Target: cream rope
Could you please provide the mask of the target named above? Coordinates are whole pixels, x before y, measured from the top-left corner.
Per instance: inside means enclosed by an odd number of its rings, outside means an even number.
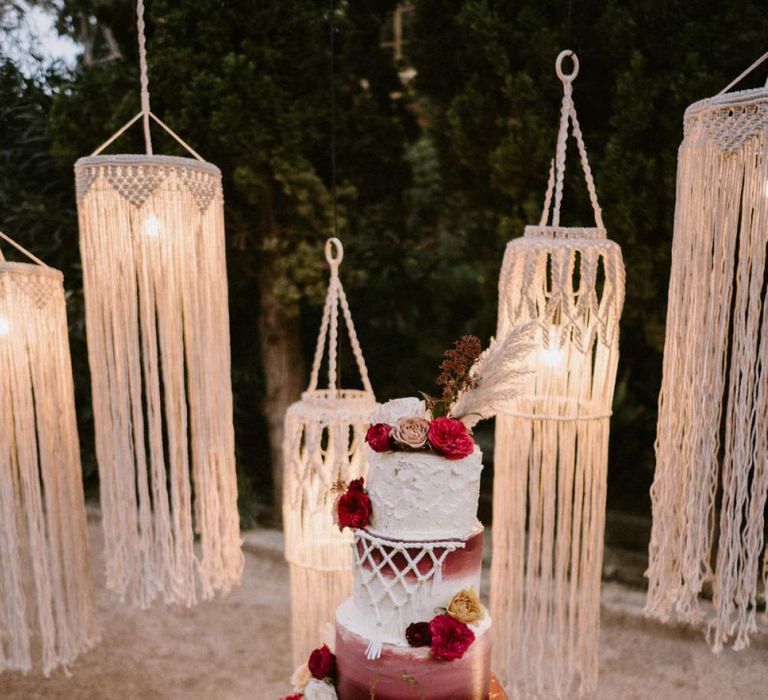
[[[147,57],[144,13],[145,9],[143,0],[137,0],[137,26],[140,72],[140,91],[141,111],[128,121],[100,146],[92,152],[91,156],[97,156],[140,119],[142,118],[146,151],[146,155],[153,155],[150,128],[150,119],[152,119],[193,156],[197,160],[204,162],[203,158],[175,132],[151,111],[150,106]]]
[[[552,217],[552,224],[555,228],[560,225],[560,210],[562,201],[568,131],[570,123],[577,146],[591,204],[594,212],[597,228],[604,228],[601,212],[583,138],[576,114],[575,106],[572,97],[572,83],[579,73],[579,63],[577,55],[569,50],[564,50],[558,55],[556,63],[556,72],[564,87],[564,95],[561,108],[561,116],[556,149],[554,186],[555,190],[554,201],[554,209]],[[553,179],[550,175],[541,221],[541,225],[545,225],[548,219],[552,197]],[[562,69],[563,59],[570,56],[575,66],[570,74],[565,74]]]
[[[1,231],[0,232],[0,238],[5,240],[36,263],[44,268],[48,268],[48,265],[38,258],[25,248]],[[4,261],[5,259],[0,249],[0,261]]]
[[[148,82],[148,73],[144,15],[144,4],[143,0],[137,0],[137,27],[139,54],[140,72],[141,106],[141,113],[143,117],[143,123],[146,151],[147,156],[153,154],[151,139],[149,120],[150,110],[150,106]]]
[[[331,277],[324,307],[320,331],[316,346],[308,391],[317,390],[321,365],[327,338],[329,342],[329,388],[332,392],[337,390],[338,323],[339,305],[341,307],[348,334],[364,390],[368,393],[373,393],[366,365],[355,329],[345,292],[340,281],[338,270],[343,258],[343,246],[338,238],[332,237],[327,240],[325,247],[325,255],[331,271]],[[335,248],[336,255],[332,254]]]
[[[718,94],[718,96],[727,92],[768,58],[768,52],[766,52],[725,87]],[[768,79],[766,82],[766,87],[768,87]]]

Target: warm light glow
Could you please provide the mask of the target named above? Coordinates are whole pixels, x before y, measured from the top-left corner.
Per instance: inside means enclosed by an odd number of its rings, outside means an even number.
[[[147,217],[144,223],[144,230],[145,234],[152,237],[156,237],[160,235],[162,227],[160,220],[153,214],[155,213],[150,213]]]
[[[0,336],[6,336],[10,334],[10,323],[8,319],[4,316],[0,314]]]
[[[546,347],[541,352],[541,358],[544,365],[550,368],[556,368],[563,365],[565,358],[564,348],[555,347]]]

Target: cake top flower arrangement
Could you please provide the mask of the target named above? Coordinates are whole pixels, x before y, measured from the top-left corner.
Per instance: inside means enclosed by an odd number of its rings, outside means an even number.
[[[519,378],[525,373],[519,364],[531,348],[529,325],[513,328],[502,340],[493,340],[486,350],[482,352],[480,340],[476,336],[466,335],[459,339],[452,348],[445,352],[436,383],[441,392],[437,397],[422,393],[423,399],[413,397],[391,400],[381,406],[373,413],[365,441],[375,452],[402,451],[430,451],[450,460],[458,460],[469,456],[476,447],[470,431],[479,421],[501,412],[514,399]]]

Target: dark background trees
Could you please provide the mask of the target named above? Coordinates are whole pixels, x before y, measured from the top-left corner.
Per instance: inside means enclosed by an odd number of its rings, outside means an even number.
[[[334,74],[331,78],[329,3],[306,0],[148,0],[150,79],[153,110],[223,172],[226,200],[235,413],[242,514],[246,525],[272,516],[279,488],[279,445],[283,412],[307,383],[306,365],[316,334],[324,286],[323,242],[333,231],[330,142],[335,131],[340,235],[347,249],[341,272],[379,399],[430,389],[442,350],[464,332],[488,339],[495,326],[497,276],[505,243],[538,219],[555,141],[562,87],[554,74],[554,58],[563,47],[573,48],[582,60],[574,94],[610,236],[622,245],[628,272],[621,359],[612,426],[609,508],[646,513],[652,469],[674,199],[676,157],[685,106],[719,90],[765,49],[768,16],[761,2],[567,2],[464,0],[417,0],[408,18],[401,62],[380,45],[396,3],[392,0],[337,1],[334,16]],[[86,478],[96,488],[71,165],[139,110],[134,5],[130,0],[67,0],[58,6],[58,28],[83,44],[84,52],[75,70],[49,69],[27,78],[6,56],[0,74],[0,198],[5,229],[66,274]],[[588,225],[591,216],[577,163],[569,161],[564,222]],[[118,150],[141,151],[139,130],[124,135]],[[342,355],[342,374],[352,385],[356,379],[350,355]],[[158,136],[157,151],[179,154],[178,146]],[[396,69],[408,66],[417,74],[404,86]],[[337,110],[331,115],[331,82]]]

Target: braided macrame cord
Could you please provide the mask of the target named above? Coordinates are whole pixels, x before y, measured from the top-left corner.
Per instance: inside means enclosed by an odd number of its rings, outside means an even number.
[[[98,640],[88,560],[88,541],[62,273],[51,268],[1,231],[0,236],[35,263],[6,262],[0,249],[0,671],[13,670],[28,671],[38,664],[47,677],[57,666],[67,667]]]
[[[343,246],[336,237],[326,242],[325,253],[331,273],[308,387],[299,401],[291,405],[285,416],[283,517],[285,537],[285,556],[290,565],[291,585],[293,654],[296,665],[305,661],[321,636],[322,626],[333,621],[337,606],[352,593],[352,536],[350,532],[341,533],[333,521],[332,508],[337,495],[333,485],[367,475],[367,465],[364,444],[369,418],[376,406],[376,402],[346,296],[339,275],[339,267],[343,258]],[[337,368],[340,319],[346,329],[363,388],[358,390],[340,388]],[[328,349],[328,389],[318,389],[326,345]]]
[[[619,245],[608,240],[572,96],[572,84],[579,67],[577,56],[566,50],[558,56],[556,72],[565,87],[555,156],[551,167],[541,220],[537,226],[527,226],[523,237],[508,242],[499,282],[498,338],[520,323],[534,324],[534,348],[515,409],[497,417],[496,431],[491,609],[494,617],[493,666],[511,698],[571,698],[589,694],[596,686],[609,423],[618,359],[618,326],[624,299],[624,269]],[[561,226],[560,217],[569,129],[575,140],[597,226],[591,228]],[[572,73],[564,74],[561,64],[569,55],[575,63]]]
[[[768,58],[767,52],[716,96],[691,104],[684,114],[684,138],[678,153],[677,193],[663,369],[656,444],[656,471],[652,488],[653,524],[649,553],[647,615],[666,621],[674,616],[690,622],[708,621],[708,641],[716,653],[731,641],[736,649],[745,648],[758,628],[758,612],[764,605],[768,571],[768,551],[765,547],[765,508],[768,486],[768,305],[765,297],[768,218],[768,87],[734,92],[726,92]],[[707,617],[697,601],[705,587],[712,587],[714,614]]]
[[[108,587],[130,602],[146,608],[156,599],[190,605],[239,584],[244,560],[241,550],[235,467],[223,202],[220,169],[206,161],[150,111],[143,0],[137,2],[141,111],[89,156],[75,163],[76,184],[88,338]],[[101,155],[102,151],[141,118],[147,152],[139,155]],[[153,120],[191,153],[193,159],[153,155],[149,126]]]

